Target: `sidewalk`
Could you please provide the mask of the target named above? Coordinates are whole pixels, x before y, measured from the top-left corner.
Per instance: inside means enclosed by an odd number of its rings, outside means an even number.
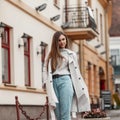
[[[120,109],[115,109],[117,110],[108,110],[106,111],[108,116],[111,117],[111,120],[116,120],[112,118],[118,118],[120,120]]]
[[[107,116],[110,117],[110,120],[120,120],[120,109],[115,109],[117,110],[106,110]],[[83,119],[79,116],[81,115],[77,115],[80,117],[76,118],[72,118],[72,120],[81,120]]]

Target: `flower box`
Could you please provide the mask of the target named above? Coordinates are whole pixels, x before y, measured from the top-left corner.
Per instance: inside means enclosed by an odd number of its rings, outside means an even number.
[[[110,120],[110,117],[106,117],[104,118],[83,118],[80,120]]]
[[[98,108],[96,109],[92,109],[91,111],[85,112],[82,116],[82,120],[110,120],[110,117],[107,116],[106,112]]]

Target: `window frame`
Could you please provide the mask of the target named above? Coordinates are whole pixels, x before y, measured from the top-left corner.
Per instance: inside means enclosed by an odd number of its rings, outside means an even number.
[[[27,83],[29,84],[26,84],[26,79],[25,82],[25,86],[31,86],[31,75],[30,77],[31,73],[30,67],[31,69],[30,62],[30,37],[28,37],[27,39],[26,37],[26,42],[24,45],[25,45],[24,48],[24,62],[25,60],[25,57],[29,58],[28,59],[28,69],[27,67],[28,71],[28,72],[27,76],[28,80]],[[27,42],[28,44],[28,50],[26,52],[25,46],[26,48],[26,44]],[[25,62],[24,63],[24,68],[26,67],[25,64]],[[25,73],[25,69],[24,69],[24,73]],[[25,75],[27,74],[23,74]],[[25,78],[26,78],[26,77],[25,76]]]
[[[11,83],[11,66],[10,66],[10,56],[12,56],[10,55],[10,28],[6,26],[4,29],[3,33],[2,33],[2,37],[1,38],[2,49],[6,49],[8,51],[8,54],[7,54],[8,56],[7,64],[8,64],[8,70],[7,70],[7,73],[8,73],[8,80],[3,80],[3,78],[2,78],[2,83],[7,83],[10,84]],[[3,42],[4,38],[3,35],[5,35],[5,38],[7,38],[7,44]],[[2,73],[2,76],[3,76],[3,73]],[[2,61],[2,63],[4,62]],[[7,32],[7,34],[6,33]],[[8,35],[6,36],[6,35]],[[2,68],[3,69],[3,68]]]
[[[44,66],[46,55],[48,44],[44,42],[41,42],[41,46],[40,44],[41,48],[41,63],[42,69],[41,67],[42,71],[41,69],[42,72],[43,73],[44,67]],[[44,83],[43,79],[43,75],[42,73],[42,83],[43,85]]]
[[[100,39],[102,44],[104,44],[103,37],[103,16],[100,12]]]

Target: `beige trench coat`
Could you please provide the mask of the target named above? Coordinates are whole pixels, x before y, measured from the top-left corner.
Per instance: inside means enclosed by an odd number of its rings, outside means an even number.
[[[87,87],[80,73],[79,67],[77,59],[76,53],[70,50],[66,49],[69,55],[69,67],[71,75],[73,85],[75,93],[74,95],[72,107],[71,111],[78,112],[90,111],[90,103],[88,91]],[[52,106],[56,107],[56,104],[58,101],[53,88],[52,74],[51,67],[51,61],[49,61],[48,68],[47,77],[45,77],[46,79],[46,85],[47,93],[49,101],[50,106]],[[53,107],[50,107],[51,109],[52,120],[55,120],[53,111]]]

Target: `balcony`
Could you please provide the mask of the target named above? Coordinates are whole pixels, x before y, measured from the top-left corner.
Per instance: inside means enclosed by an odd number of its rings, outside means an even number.
[[[71,40],[86,40],[84,39],[88,40],[95,39],[93,38],[97,37],[98,33],[96,30],[97,27],[91,10],[89,7],[79,7],[67,6],[67,8],[64,8],[63,15],[63,23],[62,27],[64,30],[64,31]]]

